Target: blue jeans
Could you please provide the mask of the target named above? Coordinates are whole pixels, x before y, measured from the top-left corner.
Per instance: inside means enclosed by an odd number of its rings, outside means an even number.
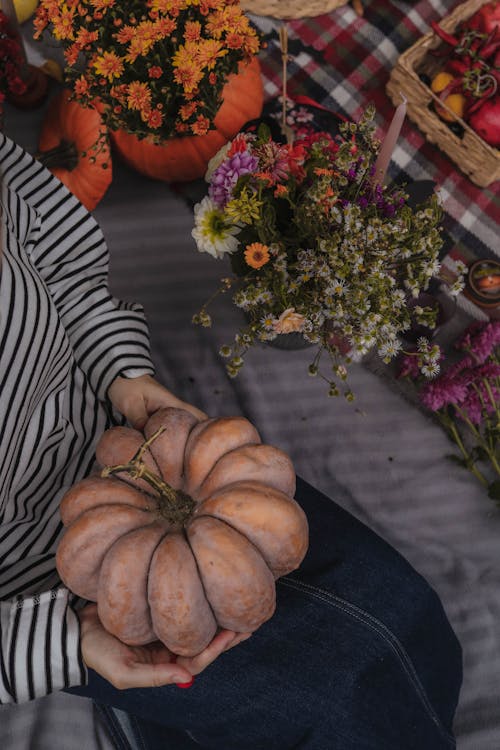
[[[110,719],[114,715],[104,707],[113,706],[130,713],[138,746],[150,750],[381,750],[442,750],[455,747],[451,726],[461,683],[461,649],[435,592],[394,549],[350,514],[299,478],[296,497],[309,517],[311,546],[300,569],[277,582],[277,608],[274,616],[242,644],[225,653],[199,676],[189,690],[170,686],[161,688],[117,690],[91,670],[88,685],[69,692],[92,697]]]

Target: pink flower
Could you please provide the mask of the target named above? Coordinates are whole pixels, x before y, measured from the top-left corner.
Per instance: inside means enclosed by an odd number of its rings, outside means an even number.
[[[494,350],[496,346],[500,345],[500,321],[493,321],[486,324],[480,322],[474,323],[466,329],[464,333],[455,343],[456,348],[469,351],[474,357],[477,363],[481,363],[485,362]]]
[[[285,310],[273,324],[274,331],[279,334],[287,334],[293,332],[300,332],[303,330],[305,319],[303,315],[296,313],[293,307]]]
[[[406,355],[402,357],[397,375],[398,378],[409,377],[414,380],[418,378],[420,374],[420,370],[418,362],[418,356]]]
[[[449,380],[446,374],[437,380],[426,383],[420,392],[419,396],[423,404],[432,411],[436,411],[450,404],[461,404],[467,396],[468,391],[466,385],[456,380]]]
[[[482,405],[479,396],[476,392],[471,390],[467,398],[461,406],[467,417],[473,424],[478,425],[480,424],[483,418]]]

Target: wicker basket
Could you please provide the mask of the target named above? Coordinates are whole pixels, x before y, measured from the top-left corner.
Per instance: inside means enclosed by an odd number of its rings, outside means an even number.
[[[347,4],[348,0],[309,0],[309,2],[304,2],[304,0],[241,0],[241,5],[245,11],[258,15],[289,19],[305,17],[312,17],[328,13],[337,8]]]
[[[426,135],[429,141],[435,144],[477,185],[485,187],[500,178],[500,151],[486,143],[469,125],[445,106],[426,84],[421,81],[418,75],[425,74],[431,78],[441,69],[440,60],[428,51],[438,48],[443,42],[431,31],[419,39],[416,43],[400,56],[391,74],[387,87],[387,92],[395,104],[400,104],[402,94],[407,98],[407,109],[408,115]],[[488,0],[467,0],[441,21],[440,25],[445,31],[453,33],[459,23],[467,19]],[[464,132],[462,137],[456,136],[429,106],[433,100],[440,103],[462,127]]]

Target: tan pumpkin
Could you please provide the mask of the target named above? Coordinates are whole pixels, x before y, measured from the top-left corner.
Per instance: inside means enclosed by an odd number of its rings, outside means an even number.
[[[260,116],[263,104],[263,86],[259,62],[257,58],[253,58],[251,62],[242,67],[239,73],[230,76],[223,90],[223,102],[214,120],[214,129],[202,136],[188,136],[173,138],[162,145],[156,145],[146,139],[140,139],[122,130],[110,132],[111,140],[116,151],[127,164],[141,173],[152,178],[170,182],[194,180],[204,176],[209,160],[218,152],[220,148],[237,134],[245,123]]]
[[[99,616],[105,628],[127,644],[140,645],[159,639],[177,655],[194,655],[203,649],[221,627],[241,632],[253,631],[273,615],[275,608],[275,579],[299,567],[308,547],[308,527],[305,514],[294,499],[295,473],[289,457],[277,447],[262,444],[256,428],[243,417],[224,417],[200,421],[183,409],[167,408],[154,413],[142,432],[126,427],[114,427],[105,432],[97,445],[97,458],[103,469],[99,476],[88,477],[70,489],[61,502],[61,516],[66,529],[57,551],[57,568],[64,583],[79,596],[97,602]]]

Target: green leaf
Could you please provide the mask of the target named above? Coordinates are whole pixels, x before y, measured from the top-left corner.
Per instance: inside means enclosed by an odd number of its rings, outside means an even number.
[[[500,501],[500,480],[496,480],[489,485],[488,490],[488,496],[492,499],[499,501]]]
[[[271,131],[268,125],[264,123],[260,123],[257,131],[258,141],[261,143],[269,141],[271,138]]]

